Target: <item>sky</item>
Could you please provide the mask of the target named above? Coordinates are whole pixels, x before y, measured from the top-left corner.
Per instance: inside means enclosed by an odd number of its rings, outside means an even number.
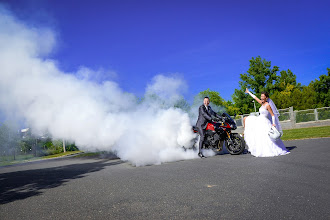
[[[47,57],[56,61],[61,70],[70,74],[83,67],[99,70],[103,74],[95,76],[99,81],[110,80],[117,82],[124,91],[142,96],[153,77],[159,74],[181,76],[188,84],[184,95],[190,101],[198,92],[208,89],[218,91],[225,100],[230,100],[235,88],[239,88],[240,75],[248,71],[250,58],[260,56],[283,70],[290,69],[297,77],[297,81],[305,85],[325,74],[330,66],[330,1],[326,0],[307,1],[303,0],[250,1],[172,0],[163,1],[157,0],[150,1],[142,0],[75,0],[28,0],[0,0],[0,4],[6,7],[25,24],[38,28],[43,27],[52,29],[56,35],[56,47]]]

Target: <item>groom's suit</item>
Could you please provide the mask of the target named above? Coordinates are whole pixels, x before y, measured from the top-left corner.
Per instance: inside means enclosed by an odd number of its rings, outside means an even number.
[[[216,117],[221,118],[216,112],[214,112],[210,106],[205,107],[205,105],[204,104],[199,107],[199,114],[196,126],[200,135],[199,150],[200,153],[204,141],[205,131],[206,127],[208,122],[212,122],[212,115]]]

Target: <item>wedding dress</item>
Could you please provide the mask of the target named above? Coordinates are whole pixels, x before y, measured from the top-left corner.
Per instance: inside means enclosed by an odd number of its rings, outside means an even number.
[[[268,136],[268,132],[272,125],[271,120],[271,116],[269,112],[265,106],[261,106],[259,109],[260,116],[248,116],[245,121],[245,125],[244,138],[246,143],[248,147],[248,151],[254,156],[259,157],[270,157],[288,154],[289,152],[285,147],[281,139],[273,140]]]

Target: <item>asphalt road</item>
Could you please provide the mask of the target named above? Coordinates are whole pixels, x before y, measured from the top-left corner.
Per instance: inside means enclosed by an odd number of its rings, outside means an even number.
[[[330,138],[305,140],[286,141],[285,145],[292,151],[289,155],[269,158],[256,158],[248,154],[234,156],[226,154],[202,159],[197,159],[143,167],[134,167],[117,159],[79,158],[70,158],[58,159],[0,168],[0,220],[13,219],[319,219],[330,219]]]

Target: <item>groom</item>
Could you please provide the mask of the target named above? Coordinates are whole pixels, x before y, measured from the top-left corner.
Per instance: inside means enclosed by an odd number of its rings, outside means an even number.
[[[199,114],[198,119],[196,125],[197,128],[200,136],[199,149],[198,157],[204,158],[206,157],[202,154],[201,149],[202,148],[205,136],[205,130],[208,122],[212,122],[212,115],[216,117],[220,118],[222,117],[215,112],[214,112],[209,104],[210,102],[209,97],[206,96],[204,99],[203,103],[199,108]]]

